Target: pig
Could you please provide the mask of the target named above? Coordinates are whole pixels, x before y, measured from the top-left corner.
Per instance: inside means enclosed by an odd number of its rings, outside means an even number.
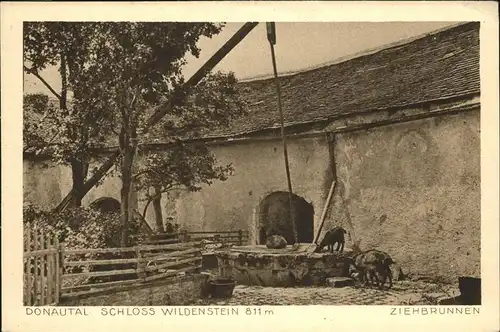
[[[377,250],[372,249],[358,254],[346,262],[349,264],[349,271],[351,275],[358,275],[360,281],[366,284],[375,283],[379,289],[383,289],[384,286],[387,279],[389,280],[389,284],[388,289],[392,287],[392,273],[390,266],[395,263],[387,253]]]
[[[317,247],[314,252],[318,253],[326,246],[328,246],[328,249],[332,254],[334,250],[334,246],[337,242],[337,251],[343,252],[345,241],[345,234],[347,231],[341,227],[336,227],[328,231],[327,231],[323,239]]]

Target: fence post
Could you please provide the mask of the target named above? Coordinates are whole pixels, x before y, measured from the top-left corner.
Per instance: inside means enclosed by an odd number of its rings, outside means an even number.
[[[238,231],[239,245],[242,246],[243,244],[243,232],[240,228]]]
[[[61,289],[61,285],[62,263],[62,249],[59,243],[59,239],[56,233],[54,236],[54,246],[57,250],[55,257],[55,305],[59,304]]]
[[[28,254],[26,258],[26,276],[25,280],[26,284],[24,285],[25,295],[25,303],[28,307],[32,305],[32,280],[31,267],[32,269],[31,258],[32,258],[29,254],[31,251],[31,224],[27,223],[26,236],[26,241],[25,252]]]
[[[33,259],[34,262],[33,267],[33,305],[37,305],[38,303],[38,295],[37,297],[38,289],[38,282],[39,276],[38,271],[39,271],[38,267],[38,263],[39,261],[38,256],[34,256]],[[33,251],[36,251],[40,249],[39,247],[38,236],[38,230],[35,225],[35,227],[33,230]]]
[[[45,278],[46,280],[45,273],[46,263],[48,255],[43,253],[40,257],[40,303],[42,306],[46,304],[45,283]],[[45,236],[42,229],[41,228],[39,237],[40,241],[40,248],[41,250],[45,250]]]
[[[53,263],[54,253],[51,252],[47,254],[47,304],[51,305],[54,301],[53,285],[55,276]],[[47,249],[51,249],[50,250],[54,249],[50,232],[46,235],[46,236]]]
[[[58,250],[59,256],[58,254],[59,262],[58,270],[59,276],[59,292],[58,301],[59,303],[62,293],[62,276],[64,273],[64,258],[65,252],[64,254],[65,249],[63,244],[59,244],[59,248]]]
[[[142,258],[142,255],[140,246],[136,246],[135,248],[137,260],[136,268],[137,272],[137,278],[140,279],[144,279],[146,275],[145,270],[144,271],[145,266],[144,262]]]
[[[181,233],[181,242],[188,242],[188,235],[186,230],[183,230],[179,233]]]

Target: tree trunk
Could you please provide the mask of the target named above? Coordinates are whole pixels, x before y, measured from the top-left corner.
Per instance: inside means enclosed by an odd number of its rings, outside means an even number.
[[[88,164],[82,161],[77,158],[72,158],[70,162],[71,166],[72,174],[72,188],[75,194],[74,199],[70,204],[70,206],[77,207],[81,207],[82,203],[82,200],[85,195],[84,185],[88,170]],[[68,83],[67,58],[66,54],[62,53],[61,56],[61,65],[60,70],[61,80],[60,109],[64,111],[64,114],[67,114],[67,101]]]
[[[80,208],[82,204],[82,200],[84,196],[84,191],[83,187],[87,175],[88,169],[88,164],[76,159],[71,159],[72,179],[72,184],[73,182],[72,188],[75,193],[75,199],[73,205]]]
[[[122,228],[121,233],[121,246],[124,247],[128,246],[130,219],[131,195],[133,180],[133,166],[137,145],[137,120],[134,115],[135,104],[138,91],[137,90],[130,103],[126,98],[124,99],[125,103],[121,111],[122,115],[122,126],[119,137],[119,143],[121,158],[121,173],[122,179],[120,215]],[[125,92],[128,87],[124,87]]]
[[[66,105],[67,99],[67,71],[66,60],[66,56],[63,52],[63,54],[61,54],[61,64],[60,68],[61,82],[61,93],[59,103],[60,101],[60,107],[62,110],[66,110],[67,104]]]
[[[120,136],[121,136],[120,142],[122,159],[121,164],[122,187],[121,190],[121,204],[120,208],[121,212],[120,217],[122,227],[121,234],[121,240],[120,245],[124,247],[128,246],[130,211],[130,195],[132,187],[132,168],[135,152],[133,147],[130,143],[130,136],[126,129],[122,129]]]
[[[156,187],[154,189],[154,194],[155,198],[153,201],[153,206],[155,215],[155,219],[157,230],[162,233],[164,232],[163,221],[161,205],[161,195],[160,188]]]
[[[133,153],[131,151],[127,151],[122,155],[123,159],[121,168],[122,174],[121,202],[120,208],[121,212],[120,218],[122,227],[121,234],[121,241],[120,243],[122,247],[128,246],[128,233],[129,229],[130,209],[130,195],[132,184],[131,178],[132,172]]]

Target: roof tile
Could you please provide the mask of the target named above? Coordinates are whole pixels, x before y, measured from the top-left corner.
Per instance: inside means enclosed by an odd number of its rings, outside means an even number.
[[[479,64],[479,22],[473,22],[464,24],[423,37],[403,45],[386,48],[375,53],[362,56],[342,62],[280,78],[283,111],[286,125],[291,125],[329,119],[346,114],[371,110],[397,107],[429,101],[480,92]],[[242,95],[248,102],[248,115],[233,121],[229,127],[210,129],[210,136],[230,136],[253,132],[278,126],[279,122],[275,84],[273,78],[239,83]]]

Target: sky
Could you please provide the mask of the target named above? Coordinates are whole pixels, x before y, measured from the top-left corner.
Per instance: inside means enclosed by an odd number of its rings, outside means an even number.
[[[276,42],[275,49],[278,72],[283,73],[303,70],[357,54],[375,48],[424,34],[457,23],[455,22],[304,22],[298,23],[276,22]],[[272,64],[269,44],[267,40],[265,23],[261,23],[248,34],[214,69],[226,72],[234,72],[237,78],[241,80],[272,75]],[[183,72],[187,79],[223,45],[244,23],[227,23],[221,33],[211,39],[207,38],[200,39],[199,44],[202,51],[199,58],[187,57],[187,63]],[[34,76],[25,74],[24,83],[24,93],[50,93]],[[56,91],[60,91],[61,85],[57,69],[53,67],[44,71],[40,74]]]

